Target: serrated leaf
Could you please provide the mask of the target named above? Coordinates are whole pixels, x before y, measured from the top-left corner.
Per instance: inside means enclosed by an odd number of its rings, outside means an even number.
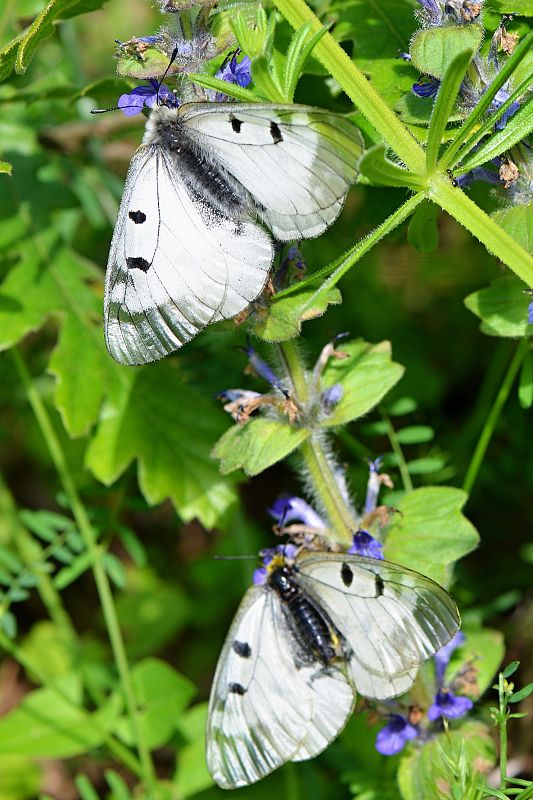
[[[478,533],[461,511],[468,497],[464,491],[450,487],[423,487],[405,494],[396,505],[400,513],[394,515],[387,531],[384,550],[385,556],[388,560],[402,564],[424,574],[443,585],[449,584],[453,563],[476,548],[479,538]]]
[[[383,144],[378,144],[368,149],[362,157],[359,165],[361,174],[369,180],[371,184],[378,185],[400,187],[407,187],[415,189],[424,189],[425,181],[423,177],[414,174],[394,163],[386,157],[387,150],[387,146]]]
[[[93,714],[86,713],[81,707],[82,697],[81,686],[78,677],[70,674],[57,681],[55,686],[36,690],[25,696],[20,706],[0,719],[0,755],[8,754],[30,756],[36,758],[67,758],[82,754],[102,743],[115,720],[117,713],[116,705],[109,703],[101,710]]]
[[[411,43],[410,51],[413,65],[421,72],[442,80],[447,70],[455,58],[462,53],[469,50],[476,54],[480,46],[483,38],[483,29],[481,25],[475,24],[450,26],[441,28],[430,28],[422,30],[415,34]]]
[[[428,800],[428,786],[444,785],[451,799],[450,784],[455,776],[451,773],[442,754],[442,750],[455,765],[459,754],[463,748],[469,768],[484,774],[494,765],[496,756],[495,749],[488,726],[482,722],[469,721],[462,723],[458,730],[452,730],[439,734],[419,748],[414,749],[406,756],[401,759],[398,774],[398,782],[402,800]]]
[[[510,208],[501,209],[491,214],[492,218],[528,252],[533,255],[533,212],[530,202],[529,204],[517,205]]]
[[[465,298],[465,306],[482,321],[480,328],[485,335],[516,338],[528,334],[527,310],[530,299],[524,292],[524,284],[517,278],[513,276],[502,276],[492,281],[489,287],[483,289],[473,293]]]
[[[139,709],[138,716],[147,746],[151,749],[161,746],[167,742],[175,729],[177,720],[197,691],[191,681],[178,673],[164,662],[154,658],[147,658],[134,666],[131,672],[132,681]],[[114,729],[126,744],[133,745],[136,739],[131,719],[124,717]]]
[[[437,247],[439,242],[439,235],[437,223],[439,214],[439,207],[430,201],[421,203],[416,209],[408,226],[408,241],[418,252],[427,253],[433,252]]]
[[[339,350],[347,353],[348,357],[341,360],[331,359],[324,370],[321,385],[324,389],[339,383],[343,388],[343,395],[331,414],[324,418],[320,425],[326,428],[344,424],[365,414],[373,408],[402,377],[405,368],[391,360],[391,347],[389,341],[373,345],[360,340],[339,343]]]
[[[241,468],[247,475],[252,476],[258,474],[287,456],[292,452],[311,434],[307,428],[297,428],[281,421],[261,418],[251,420],[242,426],[236,424],[226,431],[214,448],[212,454],[214,458],[220,459],[221,473],[225,474]]]
[[[307,285],[302,290],[276,300],[275,295],[271,300],[267,308],[258,308],[250,322],[250,326],[255,334],[266,341],[275,342],[284,341],[294,338],[300,333],[302,322],[322,316],[329,305],[337,305],[341,303],[342,298],[339,290],[334,287],[321,289],[320,286]]]
[[[524,357],[520,373],[518,389],[518,396],[520,404],[523,409],[528,410],[533,404],[533,354],[529,351]]]
[[[138,477],[140,489],[148,502],[153,505],[170,497],[183,520],[188,521],[196,517],[209,529],[218,523],[237,499],[232,484],[219,475],[216,465],[210,458],[210,451],[224,426],[224,416],[212,401],[184,383],[169,360],[134,370],[121,370],[121,380],[111,390],[102,410],[97,430],[87,450],[86,465],[101,482],[110,486],[135,459],[138,463]]]

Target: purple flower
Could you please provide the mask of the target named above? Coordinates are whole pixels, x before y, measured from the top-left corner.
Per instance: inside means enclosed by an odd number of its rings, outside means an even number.
[[[375,745],[377,751],[384,755],[391,756],[400,752],[404,747],[408,741],[417,737],[418,733],[417,729],[406,720],[402,715],[396,714],[391,716],[387,724],[381,729],[377,735]]]
[[[353,535],[353,545],[346,551],[350,554],[354,554],[380,560],[385,559],[382,552],[384,546],[379,542],[366,531],[360,530]]]
[[[268,513],[275,519],[280,527],[294,521],[299,521],[312,528],[320,529],[326,529],[326,524],[322,519],[312,508],[306,501],[299,497],[293,496],[280,496],[276,500],[271,508],[267,509]]]
[[[214,76],[229,83],[235,84],[245,88],[250,84],[252,79],[250,70],[251,64],[249,56],[244,56],[240,62],[236,61],[238,53],[235,53],[230,60],[225,63]]]
[[[338,404],[342,398],[344,391],[341,384],[334,384],[334,385],[324,390],[321,395],[321,401],[324,411],[328,414],[330,414]]]
[[[436,652],[434,657],[436,678],[438,688],[442,687],[444,678],[444,673],[454,651],[463,644],[465,640],[465,636],[461,631],[457,631],[450,641]]]
[[[251,345],[247,345],[240,348],[248,357],[251,366],[256,373],[263,378],[274,387],[285,393],[282,386],[280,378],[276,375],[270,367],[257,353]]]
[[[124,94],[119,97],[117,104],[118,108],[123,111],[126,116],[130,117],[140,113],[143,107],[152,108],[157,104],[173,107],[177,107],[179,102],[175,95],[164,84],[160,84],[155,78],[149,78],[150,86],[140,86],[136,87],[129,93]]]
[[[256,569],[253,574],[253,581],[254,585],[263,585],[267,582],[268,576],[268,566],[272,561],[276,555],[281,555],[289,561],[295,558],[298,549],[293,543],[264,549],[259,552],[262,559],[262,565],[257,568]]]
[[[473,708],[473,703],[468,697],[455,695],[448,689],[443,688],[437,692],[434,703],[429,708],[427,714],[429,720],[435,721],[443,717],[450,719],[460,718]]]
[[[440,81],[437,79],[432,79],[427,82],[423,83],[414,83],[412,86],[412,92],[417,96],[422,98],[435,97],[437,93],[440,86]]]

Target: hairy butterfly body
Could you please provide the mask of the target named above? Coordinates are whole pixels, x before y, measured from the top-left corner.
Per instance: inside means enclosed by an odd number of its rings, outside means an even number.
[[[362,148],[360,132],[346,119],[330,112],[306,106],[288,105],[216,103],[190,103],[177,108],[155,107],[148,121],[143,142],[131,161],[111,246],[107,270],[104,312],[106,344],[111,355],[122,364],[142,364],[164,357],[183,345],[209,323],[237,316],[259,295],[265,285],[274,255],[272,238],[262,225],[266,225],[276,239],[283,241],[319,236],[337,218],[350,185],[354,182]]]
[[[207,728],[207,764],[214,779],[221,788],[237,788],[257,781],[286,762],[310,759],[322,751],[342,730],[353,711],[357,692],[369,698],[384,699],[406,692],[414,681],[419,665],[450,640],[460,625],[455,603],[443,588],[424,576],[396,564],[355,555],[304,552],[293,560],[277,554],[268,564],[265,583],[249,588],[234,619],[219,660],[211,692]]]

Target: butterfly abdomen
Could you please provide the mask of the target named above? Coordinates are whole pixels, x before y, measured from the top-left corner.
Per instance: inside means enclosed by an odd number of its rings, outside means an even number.
[[[312,654],[326,664],[332,661],[337,655],[336,645],[339,638],[334,626],[314,604],[300,586],[293,576],[292,570],[286,565],[273,571],[269,578],[269,584],[277,593],[282,600],[292,623],[292,628],[302,647],[304,652]]]

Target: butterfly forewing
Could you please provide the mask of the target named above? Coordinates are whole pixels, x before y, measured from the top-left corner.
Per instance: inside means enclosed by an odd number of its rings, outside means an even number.
[[[289,760],[305,760],[321,752],[344,726],[353,709],[354,699],[353,690],[341,672],[329,669],[308,654],[302,653],[290,631],[283,605],[277,595],[267,587],[253,587],[246,595],[231,627],[219,660],[210,698],[207,731],[207,763],[213,778],[222,788],[234,788],[255,782]]]
[[[444,589],[430,579],[401,566],[377,560],[355,556],[321,553],[313,555],[304,555],[297,561],[298,579],[304,588],[329,615],[349,646],[347,657],[349,673],[357,691],[367,697],[381,699],[400,694],[408,690],[414,681],[419,665],[449,641],[458,628],[459,618],[455,603]]]
[[[347,120],[329,112],[305,106],[281,106],[257,104],[192,104],[183,108],[183,119],[187,129],[194,130],[199,138],[221,163],[252,194],[259,213],[278,239],[310,238],[323,232],[338,216],[348,189],[356,178],[358,161],[362,152],[362,141],[359,131]]]
[[[109,351],[120,363],[137,364],[155,360],[169,354],[191,339],[211,321],[229,318],[241,312],[260,292],[265,282],[272,259],[272,244],[266,232],[249,218],[237,222],[190,194],[177,172],[173,156],[156,145],[140,147],[131,164],[112,242],[106,279],[105,318],[106,341]]]

